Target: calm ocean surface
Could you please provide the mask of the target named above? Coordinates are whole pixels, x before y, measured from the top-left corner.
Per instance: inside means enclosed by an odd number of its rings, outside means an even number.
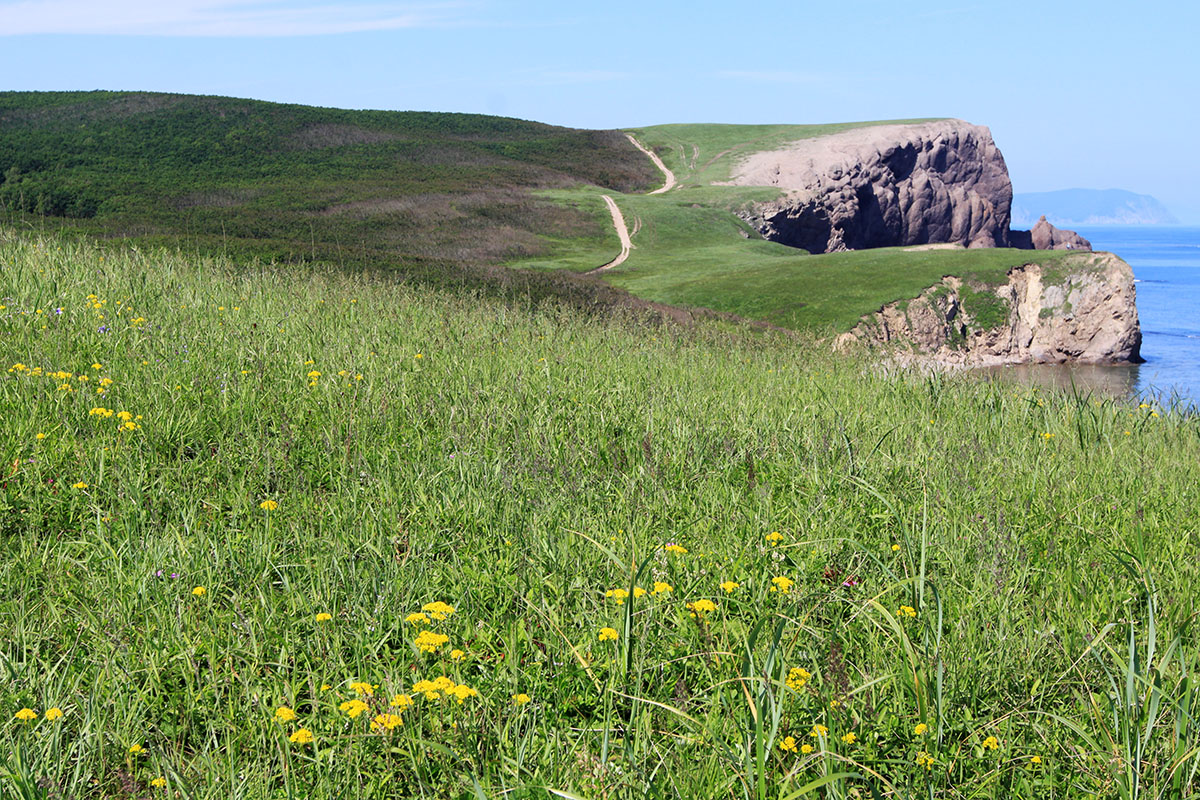
[[[1110,226],[1081,228],[1077,231],[1090,240],[1094,249],[1113,252],[1130,264],[1135,274],[1139,317],[1143,335],[1141,353],[1146,362],[1142,365],[1099,367],[1065,367],[1043,366],[1004,368],[1013,377],[1038,383],[1069,386],[1133,398],[1151,398],[1170,405],[1173,400],[1200,408],[1200,227],[1168,226]]]

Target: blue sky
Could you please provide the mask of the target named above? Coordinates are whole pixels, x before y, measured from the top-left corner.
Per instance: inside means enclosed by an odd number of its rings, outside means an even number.
[[[670,122],[805,123],[950,115],[988,126],[1005,155],[1017,192],[1079,187],[1124,189],[1156,195],[1184,221],[1200,225],[1200,166],[1195,143],[1200,124],[1200,2],[929,0],[907,4],[861,0],[735,3],[687,2],[550,2],[353,0],[347,3],[289,0],[20,0],[0,0],[0,88],[16,90],[131,89],[227,95],[337,107],[494,113],[571,126],[609,128]]]

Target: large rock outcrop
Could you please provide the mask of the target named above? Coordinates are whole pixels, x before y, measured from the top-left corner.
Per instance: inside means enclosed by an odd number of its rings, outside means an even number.
[[[1087,241],[1074,232],[1057,229],[1042,218],[1032,231],[1009,231],[1013,191],[1004,160],[988,129],[956,119],[925,123],[866,126],[831,135],[796,141],[776,150],[747,155],[735,168],[728,185],[769,186],[785,191],[783,198],[750,206],[741,215],[766,238],[817,253],[890,246],[954,243],[969,247],[1018,247],[1028,249],[1091,249]]]
[[[793,142],[781,149],[749,155],[736,166],[729,184],[776,187],[785,191],[783,198],[751,207],[742,215],[767,238],[818,253],[854,249],[934,243],[955,243],[970,247],[1007,247],[1012,189],[1004,160],[988,129],[956,119],[924,123],[866,126],[841,133]]]
[[[929,357],[940,363],[979,366],[1022,363],[1115,363],[1140,361],[1141,334],[1136,307],[1133,275],[1129,265],[1112,253],[1081,253],[1045,263],[1029,263],[1009,271],[1006,284],[993,287],[969,284],[950,276],[910,301],[889,304],[863,320],[852,332],[842,335],[842,343],[856,340],[874,344],[889,344],[907,353]]]

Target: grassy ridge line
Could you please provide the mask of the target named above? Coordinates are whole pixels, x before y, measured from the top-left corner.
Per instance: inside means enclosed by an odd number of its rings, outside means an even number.
[[[138,797],[162,788],[196,798],[457,796],[470,791],[540,795],[547,785],[582,796],[776,797],[827,775],[827,795],[974,796],[1056,797],[1112,794],[1136,780],[1147,796],[1185,796],[1195,788],[1196,727],[1200,696],[1179,679],[1200,666],[1191,618],[1196,610],[1200,420],[1163,411],[957,378],[890,375],[772,335],[742,336],[702,325],[673,331],[546,306],[527,314],[490,299],[450,296],[371,275],[271,267],[239,268],[221,260],[0,234],[0,339],[11,362],[0,375],[5,473],[0,482],[0,708],[4,790]],[[433,600],[455,607],[448,619],[415,625],[407,619]],[[445,676],[464,703],[418,690],[419,681]],[[426,628],[450,638],[426,653],[415,642]],[[1125,636],[1143,656],[1124,670]]]
[[[940,118],[924,118],[823,124],[793,125],[767,124],[755,125],[715,124],[668,124],[628,130],[655,151],[672,170],[680,184],[705,185],[728,179],[739,158],[758,152],[777,149],[795,141],[834,134],[863,127],[930,122]]]
[[[95,235],[139,237],[145,244],[184,244],[206,251],[267,260],[321,260],[374,266],[413,264],[429,268],[484,264],[540,253],[539,234],[585,240],[603,233],[586,217],[530,197],[531,189],[592,184],[631,192],[652,186],[659,173],[619,132],[577,130],[506,118],[464,114],[338,110],[215,97],[138,93],[4,93],[0,94],[0,202],[10,220],[15,211]]]

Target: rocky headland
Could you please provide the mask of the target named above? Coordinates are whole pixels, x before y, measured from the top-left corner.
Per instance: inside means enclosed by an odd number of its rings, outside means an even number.
[[[949,275],[916,298],[890,304],[869,316],[842,339],[897,346],[944,363],[983,365],[1036,362],[1110,363],[1140,361],[1140,335],[1132,270],[1113,254],[1091,254],[1091,243],[1073,231],[1059,230],[1043,217],[1028,231],[1009,230],[1013,189],[1003,157],[986,127],[950,119],[923,123],[868,126],[833,135],[811,138],[745,157],[732,170],[730,185],[775,187],[783,192],[778,199],[748,205],[740,215],[767,239],[819,253],[880,247],[1013,247],[1032,250],[1073,250],[1081,253],[1058,260],[1031,258],[1026,264],[1009,272],[1004,285],[973,285]]]
[[[953,119],[922,123],[866,126],[841,133],[796,141],[782,148],[748,155],[735,166],[728,185],[774,187],[784,191],[780,199],[751,205],[741,215],[766,238],[817,253],[880,247],[951,243],[969,247],[1020,247],[1028,249],[1091,249],[1086,240],[1070,231],[1060,231],[1042,218],[1032,231],[1009,231],[1013,190],[1004,159],[988,128]]]
[[[915,299],[887,304],[839,339],[840,344],[858,341],[873,345],[890,345],[903,354],[925,357],[946,365],[981,366],[1022,363],[1092,363],[1139,362],[1141,341],[1132,271],[1124,261],[1110,253],[1078,253],[1045,264],[1032,262],[1008,271],[1007,282],[999,286],[978,285],[949,275]]]

